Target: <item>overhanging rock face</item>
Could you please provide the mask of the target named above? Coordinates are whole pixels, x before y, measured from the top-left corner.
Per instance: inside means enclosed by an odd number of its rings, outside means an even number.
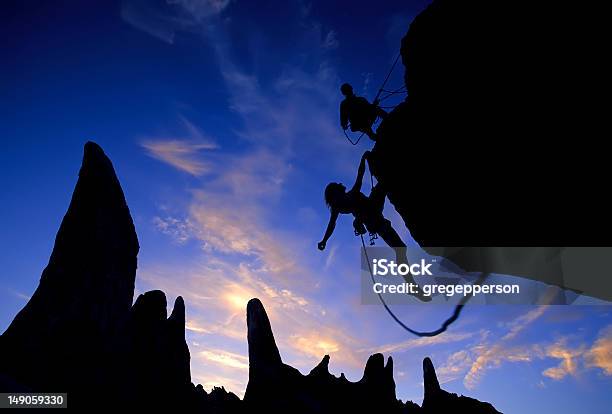
[[[469,0],[465,1],[435,0],[415,18],[401,44],[401,55],[405,68],[406,100],[396,107],[380,125],[370,167],[415,240],[431,254],[446,256],[468,272],[481,271],[519,276],[572,290],[569,298],[560,297],[555,303],[570,301],[579,293],[610,301],[612,297],[612,282],[608,283],[608,259],[612,253],[612,221],[609,216],[612,206],[605,193],[608,162],[599,150],[598,104],[582,96],[591,77],[589,60],[567,59],[585,53],[575,50],[575,44],[587,49],[598,43],[586,32],[576,31],[563,24],[594,10],[557,4],[553,7],[535,2]]]
[[[569,24],[597,11],[591,7],[533,2],[471,0],[463,1],[435,0],[415,18],[401,44],[401,55],[404,67],[408,98],[390,114],[377,131],[379,164],[376,175],[389,191],[391,201],[402,216],[414,239],[423,246],[612,246],[612,222],[608,217],[612,206],[603,189],[607,187],[607,152],[598,151],[600,132],[608,121],[600,104],[583,95],[599,89],[593,76],[597,67],[591,64],[592,56],[601,56],[598,38]]]

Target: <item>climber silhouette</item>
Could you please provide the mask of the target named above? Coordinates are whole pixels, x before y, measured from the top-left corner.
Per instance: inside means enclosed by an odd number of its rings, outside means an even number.
[[[357,131],[365,133],[371,140],[376,141],[376,134],[371,128],[377,117],[384,119],[388,114],[378,106],[378,100],[373,103],[369,103],[367,99],[355,95],[352,86],[345,82],[341,87],[341,91],[345,98],[341,103],[340,108],[340,122],[343,129],[345,130],[350,127],[353,132]]]
[[[380,183],[373,187],[369,196],[364,195],[361,191],[366,162],[371,155],[371,151],[366,151],[361,159],[356,180],[352,188],[347,193],[345,185],[338,183],[329,183],[325,190],[325,200],[330,210],[330,218],[323,238],[318,244],[319,250],[324,250],[327,242],[333,233],[339,214],[351,214],[355,217],[353,224],[356,235],[363,235],[367,231],[371,233],[377,233],[385,242],[388,246],[394,249],[396,257],[396,264],[408,263],[406,253],[407,247],[399,235],[392,226],[391,222],[383,216],[383,212],[386,195],[384,188]],[[430,301],[430,297],[420,294],[414,296],[423,301]],[[407,283],[416,283],[410,274],[403,277]]]

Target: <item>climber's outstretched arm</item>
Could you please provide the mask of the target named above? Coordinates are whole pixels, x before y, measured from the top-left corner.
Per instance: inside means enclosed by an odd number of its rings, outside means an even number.
[[[339,213],[335,210],[332,210],[330,217],[329,223],[328,223],[325,234],[322,240],[318,244],[319,251],[320,250],[324,250],[326,245],[327,240],[330,238],[333,233]]]
[[[361,190],[362,185],[363,181],[363,177],[365,173],[365,163],[368,158],[370,154],[370,151],[365,151],[361,159],[355,184],[354,185],[351,189],[350,191],[360,192]]]

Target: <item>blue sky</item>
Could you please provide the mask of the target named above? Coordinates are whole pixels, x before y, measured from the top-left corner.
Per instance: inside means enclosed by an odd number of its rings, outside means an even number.
[[[2,207],[0,246],[0,327],[5,328],[35,289],[75,184],[84,142],[94,139],[112,158],[134,218],[141,246],[137,283],[138,292],[159,288],[172,300],[181,294],[186,300],[193,380],[206,386],[222,385],[242,396],[248,369],[245,317],[245,301],[257,295],[267,308],[284,361],[307,373],[327,353],[331,355],[331,372],[359,380],[368,355],[379,350],[394,357],[398,397],[422,402],[421,358],[431,356],[446,390],[490,401],[503,412],[607,412],[612,374],[612,317],[608,306],[470,306],[449,332],[432,339],[417,339],[398,329],[380,307],[360,305],[358,268],[360,247],[348,218],[341,219],[325,253],[316,249],[328,219],[321,192],[328,181],[352,182],[361,153],[370,145],[364,140],[357,148],[347,145],[338,124],[339,84],[349,80],[358,93],[372,98],[399,50],[399,42],[412,19],[428,2],[385,2],[384,6],[355,2],[253,2],[214,0],[181,0],[150,2],[129,0],[120,2],[105,1],[5,2],[0,33],[3,61],[0,67],[0,114]],[[421,330],[436,327],[451,310],[447,307],[404,306],[397,309],[403,319]],[[391,208],[385,210],[406,240],[410,236]],[[389,86],[401,87],[402,67],[392,75]],[[418,186],[418,177],[407,177],[407,185]]]

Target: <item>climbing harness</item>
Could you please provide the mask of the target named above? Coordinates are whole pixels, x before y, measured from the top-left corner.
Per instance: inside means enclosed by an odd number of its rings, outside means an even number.
[[[375,244],[375,240],[378,239],[378,234],[375,232],[369,232],[370,242],[370,246],[374,246]]]
[[[368,231],[362,222],[356,219],[353,223],[355,236],[361,236],[363,239],[363,235],[367,232],[369,236],[369,245],[374,247],[375,242],[378,238],[378,234],[376,232]],[[371,185],[370,194],[374,187],[373,176],[371,172],[368,167],[370,174],[370,179]]]
[[[405,85],[397,89],[393,90],[389,90],[385,89],[386,84],[388,81],[401,55],[399,52],[376,95],[372,104],[382,109],[386,109],[395,108],[396,105],[385,106],[381,106],[378,104],[395,95],[400,94],[407,93]],[[361,132],[361,133],[356,140],[351,139],[347,133],[346,128],[343,132],[347,140],[351,145],[355,146],[359,143],[365,132]],[[387,94],[381,98],[381,95],[383,92]],[[373,123],[374,124],[378,118],[377,115]]]
[[[465,304],[470,300],[472,296],[464,296],[456,306],[451,316],[445,320],[437,330],[431,331],[418,331],[411,328],[401,321],[390,308],[380,293],[376,293],[381,303],[387,312],[399,326],[410,333],[420,337],[431,337],[436,336],[446,331],[449,326],[457,320]],[[376,283],[370,263],[370,260],[367,251],[363,235],[360,235],[364,254],[365,254],[372,283]],[[474,285],[478,285],[482,284],[489,274],[488,272],[482,272],[478,278],[474,283]]]

